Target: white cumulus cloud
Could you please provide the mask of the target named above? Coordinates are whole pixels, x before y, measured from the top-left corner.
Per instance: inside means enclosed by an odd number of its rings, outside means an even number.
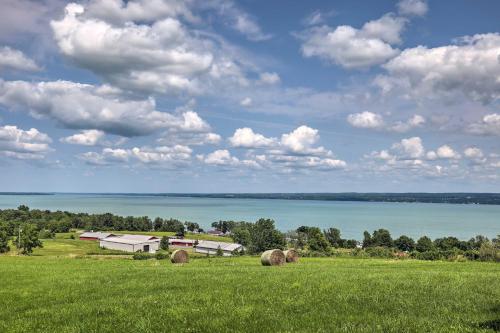
[[[47,153],[53,150],[49,145],[52,141],[48,135],[34,128],[27,130],[20,129],[16,126],[7,125],[0,127],[0,153],[6,156],[19,159],[43,159]]]
[[[20,70],[27,71],[37,71],[41,69],[33,60],[29,58],[22,52],[18,50],[6,46],[0,48],[0,70],[5,68],[10,69]]]

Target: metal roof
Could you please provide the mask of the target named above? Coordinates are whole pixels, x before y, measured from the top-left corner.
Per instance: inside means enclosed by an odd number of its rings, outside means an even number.
[[[196,247],[197,248],[204,248],[217,250],[219,247],[224,251],[233,251],[243,246],[241,245],[242,244],[211,241],[207,241],[201,240]]]
[[[108,237],[104,239],[101,239],[101,241],[106,242],[119,243],[124,244],[135,245],[145,243],[152,243],[156,242],[156,240],[152,240],[144,239],[143,240],[129,239],[121,237]]]
[[[116,235],[123,239],[140,241],[159,240],[159,238],[155,236],[149,235],[142,235],[128,234],[125,234],[121,235]]]
[[[115,236],[115,235],[111,233],[101,232],[85,232],[81,234],[80,233],[79,237],[94,238],[102,239],[110,236]]]

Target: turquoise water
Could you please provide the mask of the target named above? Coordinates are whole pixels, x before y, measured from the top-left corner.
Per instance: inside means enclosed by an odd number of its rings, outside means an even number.
[[[457,205],[447,204],[347,202],[252,199],[230,199],[113,195],[64,194],[53,195],[0,195],[0,209],[14,208],[23,203],[32,208],[78,212],[101,213],[109,212],[120,215],[126,215],[172,218],[197,222],[207,229],[212,221],[223,220],[237,220],[254,221],[262,216],[274,219],[278,228],[284,231],[294,229],[301,225],[317,226],[321,228],[336,227],[341,230],[343,237],[361,239],[364,230],[372,231],[379,228],[386,228],[395,236],[405,234],[416,238],[426,234],[431,237],[454,236],[463,239],[467,239],[477,234],[482,234],[491,238],[500,233],[500,206],[486,205]]]

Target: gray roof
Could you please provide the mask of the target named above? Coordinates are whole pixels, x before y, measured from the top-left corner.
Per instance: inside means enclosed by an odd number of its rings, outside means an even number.
[[[115,236],[114,234],[105,232],[85,232],[81,234],[80,233],[79,237],[94,238],[102,239],[111,236]]]
[[[223,251],[233,251],[238,249],[242,247],[242,245],[241,244],[233,243],[222,242],[210,241],[201,240],[196,247],[197,248],[203,248],[216,250],[220,247]]]
[[[116,235],[123,239],[139,241],[143,242],[145,241],[154,240],[158,240],[159,242],[159,238],[155,236],[149,235],[142,235],[128,234],[125,234],[121,235]]]
[[[155,240],[149,240],[145,239],[141,240],[135,239],[128,239],[121,237],[108,237],[104,239],[101,239],[101,242],[108,242],[125,244],[134,245],[146,243],[154,243],[157,241]]]

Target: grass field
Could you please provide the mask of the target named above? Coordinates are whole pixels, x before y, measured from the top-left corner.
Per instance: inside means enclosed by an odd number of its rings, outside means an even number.
[[[174,265],[166,260],[135,261],[111,256],[86,259],[51,256],[45,252],[45,256],[20,257],[0,255],[0,332],[280,332],[495,332],[500,326],[500,265],[493,263],[469,262],[432,262],[408,260],[305,258],[298,264],[279,267],[262,267],[257,257],[196,259],[185,265]]]

